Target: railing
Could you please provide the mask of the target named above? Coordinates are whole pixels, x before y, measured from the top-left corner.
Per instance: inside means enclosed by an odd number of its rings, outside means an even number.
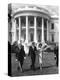
[[[34,10],[42,12],[49,13],[47,9],[46,11],[46,9],[35,6],[28,6],[24,5],[26,6],[21,6],[20,8],[15,11],[15,13],[23,10]]]

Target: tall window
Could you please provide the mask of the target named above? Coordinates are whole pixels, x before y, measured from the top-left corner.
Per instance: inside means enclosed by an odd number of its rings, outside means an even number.
[[[31,41],[33,41],[33,34],[31,32],[30,37],[31,35]]]
[[[29,23],[29,26],[34,26],[34,17],[33,16],[29,16],[28,19]]]
[[[37,26],[40,27],[42,26],[42,18],[41,17],[37,17]]]
[[[17,28],[16,32],[17,42],[19,39],[19,30]]]
[[[41,42],[41,35],[39,34],[38,38],[38,42]]]
[[[52,42],[54,42],[54,34],[52,34]]]
[[[26,39],[26,29],[22,29],[21,32],[21,38],[24,42]]]
[[[24,42],[26,39],[26,34],[24,34]]]
[[[21,26],[24,27],[26,26],[26,18],[27,17],[23,16],[21,18]]]
[[[16,28],[20,27],[19,26],[19,21],[17,17],[16,19]]]
[[[41,31],[42,33],[41,29],[37,31],[38,37],[38,42],[41,42]]]
[[[47,28],[47,19],[44,19],[44,28]]]
[[[46,43],[47,40],[47,30],[44,30],[44,39]]]
[[[54,29],[54,23],[51,24],[51,29]]]

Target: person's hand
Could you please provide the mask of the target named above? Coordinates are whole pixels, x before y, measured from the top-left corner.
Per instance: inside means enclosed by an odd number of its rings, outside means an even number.
[[[54,56],[55,61],[56,60],[56,56]]]
[[[17,58],[16,61],[18,61]]]
[[[26,59],[26,57],[23,58]]]

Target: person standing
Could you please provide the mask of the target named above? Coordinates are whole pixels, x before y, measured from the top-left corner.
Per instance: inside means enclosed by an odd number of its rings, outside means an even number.
[[[31,56],[32,65],[31,63],[31,69],[35,70],[35,64],[36,54],[35,53],[37,49],[36,50],[35,44],[36,43],[32,42],[32,46],[30,46],[29,50],[29,54],[27,54]]]
[[[38,46],[38,54],[39,60],[40,70],[42,70],[42,54],[43,52],[42,45],[41,42]]]
[[[21,73],[23,71],[22,67],[25,55],[24,47],[20,42],[19,46],[19,50],[18,57],[19,67],[18,65],[18,70],[21,69]]]
[[[39,45],[37,47],[38,54],[39,60],[40,69],[42,72],[42,68],[43,58],[43,53],[46,49],[47,50],[48,47],[47,44],[43,43],[39,43]]]

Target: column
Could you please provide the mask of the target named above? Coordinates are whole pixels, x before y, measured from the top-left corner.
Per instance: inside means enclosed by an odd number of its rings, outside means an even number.
[[[41,42],[44,42],[44,19],[42,17],[42,37]]]
[[[16,20],[14,19],[12,19],[12,45],[16,40]]]
[[[50,32],[51,25],[51,21],[49,21],[49,32]],[[49,33],[49,38],[49,42],[51,42],[51,33]]]
[[[11,19],[12,21],[12,26],[11,30],[12,34],[12,40],[11,44],[13,44],[13,18]]]
[[[47,21],[47,42],[48,40],[48,19]]]
[[[26,43],[28,43],[28,36],[29,38],[28,33],[28,16],[26,16]]]
[[[16,41],[16,18],[14,21],[14,41]]]
[[[21,17],[19,17],[19,42],[21,39]]]
[[[37,42],[37,31],[36,20],[36,15],[34,18],[34,42],[38,43]]]

